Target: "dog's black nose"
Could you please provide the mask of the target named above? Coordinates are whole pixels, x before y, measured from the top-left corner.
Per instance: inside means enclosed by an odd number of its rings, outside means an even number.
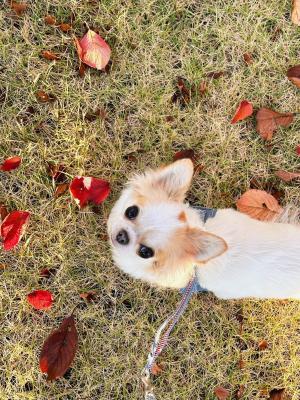
[[[123,245],[127,245],[129,242],[129,238],[128,234],[126,230],[122,230],[117,234],[116,239],[116,240],[119,244]]]

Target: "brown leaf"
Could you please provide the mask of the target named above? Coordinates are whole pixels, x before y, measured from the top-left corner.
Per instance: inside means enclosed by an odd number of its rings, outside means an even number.
[[[300,0],[293,0],[293,6],[292,10],[291,19],[293,23],[299,26],[300,24]]]
[[[257,124],[256,129],[263,139],[268,140],[272,140],[273,134],[277,129],[280,126],[286,127],[290,125],[293,121],[294,117],[294,113],[280,113],[267,108],[261,108],[256,115]]]
[[[38,100],[42,103],[52,102],[56,100],[56,98],[53,94],[49,93],[49,94],[44,91],[40,90],[41,91],[36,92],[36,96]]]
[[[253,57],[251,53],[244,53],[243,56],[244,62],[248,65],[252,64],[253,62]]]
[[[162,373],[163,369],[161,365],[161,364],[154,363],[151,368],[151,373],[155,376],[160,375],[158,374]]]
[[[7,268],[7,265],[3,263],[0,263],[0,270],[3,270]]]
[[[240,400],[241,399],[243,395],[245,390],[245,386],[244,385],[240,385],[238,389],[235,394],[235,398],[236,400]]]
[[[169,115],[165,117],[165,121],[169,123],[174,122],[175,118],[174,116],[170,115]]]
[[[266,350],[268,346],[268,342],[265,340],[261,340],[258,344],[258,349],[261,351],[265,350],[265,348]]]
[[[98,119],[105,120],[107,117],[107,113],[105,109],[103,108],[99,108],[95,111],[90,111],[85,114],[84,119],[90,122],[92,122]]]
[[[26,2],[20,2],[22,3],[14,2],[15,1],[11,2],[11,7],[15,12],[18,16],[20,16],[26,11],[28,6]]]
[[[56,25],[56,19],[55,17],[51,15],[48,15],[44,17],[44,20],[46,24],[51,25]]]
[[[65,33],[68,32],[72,29],[72,26],[70,24],[66,23],[62,23],[57,26]]]
[[[67,370],[74,359],[77,348],[78,341],[78,337],[73,314],[63,320],[59,328],[51,333],[44,343],[43,346],[40,357],[40,368],[42,372],[47,374],[47,380],[54,380],[64,375]]]
[[[270,194],[262,190],[250,189],[243,194],[236,202],[237,208],[239,211],[244,213],[255,219],[263,221],[273,220],[277,216],[284,210],[279,206],[279,205],[277,200]]]
[[[66,183],[67,178],[66,173],[66,166],[62,164],[56,164],[49,162],[47,164],[47,170],[48,176],[52,178],[55,182],[60,183]]]
[[[207,87],[208,85],[206,81],[201,81],[199,87],[199,91],[200,95],[204,96],[203,95],[207,92]]]
[[[0,204],[0,222],[4,220],[4,219],[9,213],[5,205],[1,203]]]
[[[190,102],[191,96],[191,92],[189,88],[190,85],[186,79],[178,76],[177,81],[177,88],[171,99],[172,103],[177,103],[183,108]]]
[[[280,171],[275,172],[275,175],[281,179],[286,182],[289,182],[295,179],[300,179],[300,172],[290,172],[282,170],[278,170]]]
[[[84,77],[87,66],[82,62],[80,64],[79,71],[79,75],[82,79]]]
[[[61,196],[67,191],[69,187],[69,183],[60,183],[62,184],[58,184],[55,190],[54,197],[55,198],[57,198]]]
[[[271,390],[269,394],[270,396],[268,400],[284,400],[285,396],[285,389],[283,388],[281,389],[275,389]]]
[[[91,291],[89,292],[85,292],[80,294],[80,298],[85,299],[88,303],[95,302],[96,300],[96,293],[95,291]]]
[[[238,368],[242,370],[243,369],[245,368],[245,362],[242,357],[241,355],[238,362]]]
[[[182,150],[175,153],[173,157],[173,161],[176,161],[182,159],[188,158],[192,160],[194,164],[195,160],[196,162],[196,157],[195,153],[193,149],[185,149],[187,150]]]
[[[214,71],[209,73],[205,76],[212,79],[218,79],[225,74],[225,71],[218,71],[216,72]]]
[[[273,183],[268,181],[264,181],[258,178],[253,177],[250,181],[250,188],[252,189],[256,189],[263,190],[269,193],[279,202],[281,199],[285,194],[283,190],[280,190],[275,187],[274,187]]]
[[[300,64],[298,64],[288,69],[287,74],[288,79],[299,88],[300,88]]]
[[[229,396],[229,391],[226,389],[220,386],[214,389],[214,392],[218,400],[226,400]]]
[[[50,277],[55,275],[57,271],[57,269],[53,268],[47,269],[49,268],[45,268],[45,269],[40,270],[40,277],[43,278],[49,279]]]
[[[41,54],[42,57],[48,60],[58,60],[60,59],[59,56],[54,53],[50,51],[44,50],[46,51],[42,51]]]

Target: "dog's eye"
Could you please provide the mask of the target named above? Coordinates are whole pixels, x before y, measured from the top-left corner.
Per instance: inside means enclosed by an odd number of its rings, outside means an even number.
[[[131,206],[126,209],[125,214],[126,218],[128,218],[130,220],[134,220],[137,216],[139,212],[139,208],[138,207],[134,205],[135,206]]]
[[[149,258],[153,257],[154,255],[154,251],[150,248],[146,246],[141,244],[138,252],[139,256],[146,259]]]

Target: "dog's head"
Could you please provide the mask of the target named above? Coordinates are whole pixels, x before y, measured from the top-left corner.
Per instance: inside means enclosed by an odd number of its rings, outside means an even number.
[[[112,247],[114,260],[121,269],[136,278],[161,286],[178,288],[184,287],[192,275],[194,264],[203,263],[223,253],[227,247],[223,239],[205,231],[202,221],[197,212],[184,203],[185,195],[190,186],[193,174],[193,163],[188,159],[183,159],[156,170],[151,170],[141,175],[134,176],[129,182],[111,211],[108,222],[108,231]]]

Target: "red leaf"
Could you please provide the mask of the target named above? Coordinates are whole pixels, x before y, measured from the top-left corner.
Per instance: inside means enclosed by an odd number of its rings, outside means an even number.
[[[18,168],[21,162],[21,158],[17,156],[16,156],[9,158],[4,161],[0,166],[0,170],[5,171],[10,171],[15,169]]]
[[[74,38],[78,55],[80,60],[84,63],[93,68],[100,70],[104,69],[110,60],[111,50],[108,44],[95,32],[89,29],[87,33],[80,39]]]
[[[257,124],[256,129],[263,139],[268,140],[272,140],[273,134],[277,129],[280,126],[286,127],[290,125],[293,121],[294,117],[294,113],[280,113],[267,108],[261,108],[258,112],[256,116]]]
[[[30,304],[36,309],[41,310],[50,308],[53,302],[53,296],[49,291],[45,290],[37,290],[27,295],[27,299]]]
[[[56,23],[56,19],[55,17],[51,15],[48,15],[44,17],[44,20],[46,24],[51,25],[55,25]]]
[[[14,211],[9,214],[6,217],[3,221],[1,225],[0,236],[2,237],[4,250],[9,250],[15,247],[19,242],[25,231],[31,213],[24,211]]]
[[[296,153],[299,157],[300,155],[300,146],[299,144],[296,148]]]
[[[63,320],[59,328],[51,333],[44,343],[41,353],[39,362],[41,371],[47,374],[47,380],[53,380],[63,376],[74,359],[77,348],[78,340],[78,336],[73,315],[71,315]]]
[[[289,182],[295,179],[300,179],[300,172],[290,172],[282,170],[278,170],[280,171],[275,172],[275,175],[281,179],[286,182]]]
[[[54,53],[50,51],[49,51],[46,50],[41,52],[41,56],[46,59],[51,61],[54,60],[59,60],[59,56]]]
[[[70,190],[71,194],[78,205],[82,208],[87,205],[88,202],[91,202],[97,205],[103,202],[108,196],[110,192],[110,186],[108,182],[104,180],[92,177],[86,177],[78,176],[73,179],[70,185]]]
[[[214,392],[218,400],[226,400],[229,396],[229,391],[226,389],[220,386],[215,388]]]
[[[233,124],[237,122],[245,119],[253,114],[253,107],[251,103],[246,100],[243,100],[239,105],[239,106],[234,115],[231,121],[231,124]]]
[[[26,10],[28,6],[26,2],[21,3],[15,2],[13,1],[11,4],[11,8],[15,11],[18,16],[21,16]]]

